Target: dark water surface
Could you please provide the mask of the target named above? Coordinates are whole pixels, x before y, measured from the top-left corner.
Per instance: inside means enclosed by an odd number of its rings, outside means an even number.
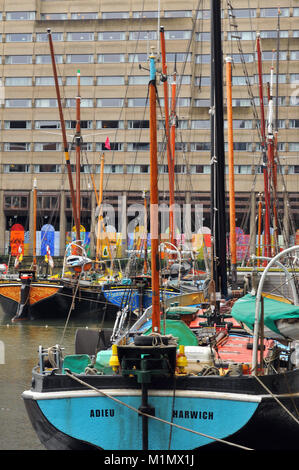
[[[49,347],[59,344],[65,349],[65,354],[74,354],[74,341],[76,329],[85,326],[91,328],[99,327],[99,323],[95,320],[70,320],[65,328],[65,320],[26,321],[12,324],[10,320],[0,315],[0,345],[4,347],[4,359],[2,353],[0,356],[0,450],[45,450],[44,446],[40,443],[27,415],[21,394],[25,390],[30,389],[32,368],[38,363],[38,346]]]

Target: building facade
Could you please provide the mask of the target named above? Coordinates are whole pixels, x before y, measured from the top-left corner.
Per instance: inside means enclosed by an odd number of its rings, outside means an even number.
[[[0,1],[1,39],[1,99],[0,180],[0,254],[8,253],[8,232],[16,222],[30,232],[33,225],[32,181],[37,180],[37,230],[50,223],[59,234],[59,252],[63,255],[67,232],[73,228],[71,202],[63,149],[61,129],[48,40],[47,29],[51,29],[64,116],[74,178],[76,165],[74,140],[76,120],[77,71],[80,70],[82,152],[81,165],[81,222],[88,232],[94,233],[96,198],[93,187],[99,188],[101,154],[105,155],[103,201],[114,208],[116,230],[135,218],[134,204],[143,204],[143,194],[149,192],[149,146],[147,90],[148,80],[148,57],[151,47],[161,57],[159,27],[163,25],[165,33],[169,94],[175,69],[177,74],[175,176],[176,202],[179,206],[189,205],[190,228],[195,231],[194,215],[198,204],[202,206],[203,224],[209,228],[210,212],[210,84],[210,5],[208,1],[187,0],[183,3],[177,0],[144,1],[72,0],[6,0]],[[297,1],[240,1],[222,2],[223,57],[231,56],[233,60],[232,78],[236,207],[236,224],[246,232],[254,231],[259,195],[263,190],[259,120],[260,115],[256,50],[256,34],[260,33],[262,47],[265,112],[267,118],[267,84],[273,64],[275,81],[273,91],[278,91],[277,125],[278,137],[278,206],[286,241],[299,229],[299,141],[298,137],[299,123],[299,5]],[[158,80],[158,95],[159,184],[161,203],[167,206],[169,184],[166,152],[163,83]],[[276,59],[278,27],[279,31],[279,71]],[[224,116],[226,129],[226,96],[224,75]],[[124,216],[119,207],[131,209]],[[108,136],[111,150],[104,147]],[[226,151],[228,133],[225,129]],[[161,60],[157,67],[161,72]]]

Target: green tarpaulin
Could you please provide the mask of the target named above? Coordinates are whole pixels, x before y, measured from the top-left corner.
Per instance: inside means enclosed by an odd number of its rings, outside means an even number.
[[[277,333],[280,334],[275,322],[278,320],[290,318],[299,318],[299,306],[268,298],[263,297],[264,307],[264,323],[268,328]],[[231,313],[232,317],[248,326],[252,331],[254,328],[256,301],[256,296],[248,294],[237,300],[233,306]]]

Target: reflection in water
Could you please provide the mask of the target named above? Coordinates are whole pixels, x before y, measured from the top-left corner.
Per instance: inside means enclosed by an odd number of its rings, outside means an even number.
[[[1,431],[0,450],[43,450],[44,448],[38,439],[29,421],[21,395],[24,390],[30,388],[32,368],[36,365],[38,357],[38,346],[49,347],[59,344],[64,348],[65,355],[74,353],[74,341],[76,329],[80,327],[96,328],[103,327],[111,327],[113,322],[100,325],[93,321],[70,320],[65,329],[65,321],[54,320],[45,322],[41,321],[27,321],[12,324],[10,319],[0,316],[0,340],[4,346],[4,360],[0,362],[0,427]]]

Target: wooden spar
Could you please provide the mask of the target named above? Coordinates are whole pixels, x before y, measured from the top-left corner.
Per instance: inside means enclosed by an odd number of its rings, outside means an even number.
[[[268,89],[268,128],[267,141],[268,159],[269,171],[272,182],[274,182],[274,146],[273,123],[273,95],[272,91],[273,87],[273,66],[271,67],[270,82],[267,87]],[[273,212],[274,217],[273,221],[274,229],[274,246],[272,251],[272,244],[270,239],[270,249],[273,256],[276,254],[277,246],[277,221],[275,217],[276,213],[276,188],[274,189]]]
[[[148,269],[147,262],[147,204],[145,190],[143,194],[144,202],[144,274],[147,274]]]
[[[101,248],[101,225],[102,221],[101,216],[101,209],[103,193],[103,181],[104,161],[104,152],[101,157],[100,174],[100,183],[98,201],[99,212],[98,217],[97,234],[96,255],[96,261],[98,261],[100,256]]]
[[[55,60],[53,43],[50,29],[47,30],[48,35],[52,66],[54,78],[56,92],[59,112],[62,134],[65,158],[68,175],[70,190],[73,212],[76,230],[76,236],[77,240],[80,240],[80,222],[77,216],[77,206],[72,177],[72,174],[68,149],[64,119],[62,110],[60,93],[59,88],[56,66]]]
[[[228,163],[229,171],[229,202],[230,224],[230,242],[231,262],[232,284],[234,290],[237,286],[237,267],[236,244],[236,233],[235,210],[235,198],[234,175],[234,160],[233,137],[232,95],[232,81],[231,77],[232,73],[231,57],[226,57],[226,68],[227,102],[227,110],[228,132],[228,155],[229,159]]]
[[[165,43],[164,28],[162,25],[160,28],[161,56],[162,62],[163,86],[164,94],[165,124],[166,132],[167,158],[168,163],[169,183],[169,206],[170,204],[169,213],[169,239],[172,244],[174,244],[174,203],[175,203],[174,196],[174,155],[173,150],[171,146],[170,139],[170,135],[168,97],[167,65],[166,64],[166,52]]]
[[[81,191],[80,184],[80,177],[81,155],[81,137],[80,108],[81,104],[80,89],[80,72],[78,69],[77,76],[77,86],[76,109],[76,133],[75,137],[76,147],[76,195],[77,217],[80,222],[81,216],[81,199],[80,195]]]
[[[159,280],[159,247],[158,224],[158,205],[159,201],[158,186],[157,144],[157,132],[156,109],[156,74],[155,57],[152,52],[149,58],[150,62],[149,100],[150,112],[149,111],[150,119],[150,220],[151,242],[151,264],[152,286],[152,332],[160,332],[160,303]]]
[[[37,266],[36,255],[36,232],[37,226],[36,222],[37,216],[37,182],[36,178],[34,178],[33,185],[33,270],[36,270]]]
[[[213,152],[211,160],[211,231],[213,239],[214,247],[213,251],[212,268],[214,272],[213,278],[215,282],[216,291],[220,293],[223,297],[227,297],[227,271],[226,248],[226,215],[225,192],[225,163],[224,140],[223,101],[223,65],[221,35],[221,6],[219,0],[211,0],[210,4],[211,6],[211,151]]]
[[[270,205],[269,184],[268,167],[267,163],[266,148],[265,125],[264,108],[263,92],[262,69],[261,57],[260,36],[261,35],[257,34],[257,50],[258,66],[259,88],[260,105],[261,115],[261,123],[262,145],[263,164],[264,186],[265,210],[265,217],[264,230],[265,234],[264,239],[265,253],[265,257],[271,257],[270,250]],[[267,261],[263,264],[267,265]]]
[[[259,193],[258,212],[258,258],[257,264],[259,268],[260,266],[260,259],[259,259],[262,255],[261,248],[261,229],[262,211],[262,206],[261,193]]]

